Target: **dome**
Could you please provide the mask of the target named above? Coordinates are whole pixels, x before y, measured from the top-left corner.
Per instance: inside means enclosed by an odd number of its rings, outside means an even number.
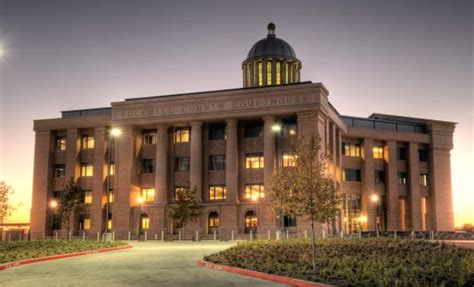
[[[296,59],[296,55],[294,49],[285,41],[276,37],[275,32],[276,27],[274,23],[270,23],[267,27],[268,29],[268,33],[267,37],[255,43],[248,53],[247,58],[248,59],[259,57],[267,57],[272,56],[292,58]]]

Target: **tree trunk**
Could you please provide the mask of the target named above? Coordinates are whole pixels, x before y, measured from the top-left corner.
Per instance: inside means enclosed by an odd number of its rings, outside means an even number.
[[[316,267],[315,260],[316,255],[315,244],[316,246],[315,237],[314,220],[315,219],[311,218],[311,222],[312,238],[312,265],[313,271],[316,271]]]

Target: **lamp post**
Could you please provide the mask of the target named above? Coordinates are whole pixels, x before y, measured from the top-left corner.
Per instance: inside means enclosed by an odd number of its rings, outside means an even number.
[[[379,229],[379,225],[377,220],[378,214],[376,208],[377,206],[378,208],[378,203],[380,200],[380,198],[378,194],[373,194],[371,197],[371,201],[373,202],[374,214],[374,218],[375,228],[377,232]]]
[[[55,216],[58,205],[58,204],[57,200],[54,199],[49,202],[49,206],[52,212],[51,221],[51,229],[52,231],[51,236],[53,236],[54,226],[54,216]]]
[[[107,180],[106,201],[106,217],[105,230],[106,236],[104,237],[108,240],[111,239],[109,224],[110,203],[111,183],[110,177],[111,175],[111,167],[112,153],[111,151],[114,139],[119,136],[121,135],[121,130],[117,128],[113,128],[109,130],[108,145],[107,167]]]
[[[280,238],[282,239],[283,238],[284,226],[284,216],[283,212],[280,212],[280,215],[278,216],[280,228],[279,233]],[[282,129],[282,125],[279,123],[274,123],[271,128],[274,133],[278,135],[279,134],[280,134]]]

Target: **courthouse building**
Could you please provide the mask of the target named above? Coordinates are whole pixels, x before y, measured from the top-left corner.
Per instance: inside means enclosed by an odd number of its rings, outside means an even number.
[[[450,152],[452,148],[455,123],[443,121],[373,113],[367,118],[342,115],[329,103],[329,91],[323,84],[299,80],[302,64],[289,44],[275,35],[275,25],[270,23],[267,37],[254,44],[242,64],[243,88],[125,99],[108,107],[62,112],[61,118],[34,120],[35,142],[33,197],[31,213],[31,234],[37,238],[65,228],[54,216],[54,203],[59,197],[66,181],[73,177],[85,191],[86,214],[74,217],[74,233],[93,236],[109,227],[117,238],[124,239],[129,233],[144,232],[172,237],[178,228],[169,217],[169,206],[175,202],[176,193],[189,185],[196,187],[205,208],[202,218],[185,228],[194,234],[197,229],[203,237],[217,234],[221,239],[246,236],[250,232],[258,237],[273,236],[282,221],[288,232],[301,234],[310,229],[306,218],[277,217],[267,203],[267,195],[271,188],[271,177],[277,168],[293,165],[289,144],[292,137],[314,134],[320,135],[322,147],[329,153],[329,172],[335,181],[336,191],[343,195],[338,225],[347,232],[362,230],[428,230],[449,231],[454,229],[451,183]],[[120,129],[121,134],[114,136],[111,129]]]

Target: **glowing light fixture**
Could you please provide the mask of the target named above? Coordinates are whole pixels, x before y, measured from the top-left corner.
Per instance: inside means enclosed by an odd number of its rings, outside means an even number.
[[[141,204],[144,202],[144,198],[140,196],[141,197],[138,197],[137,201],[140,205]]]
[[[258,200],[258,194],[257,193],[253,193],[251,197],[251,200],[255,202]]]
[[[122,133],[122,131],[120,129],[116,128],[112,128],[110,131],[110,135],[114,137],[117,137],[121,135]]]
[[[364,216],[360,216],[359,219],[360,222],[363,223],[367,222],[367,216],[363,215]]]
[[[54,209],[57,208],[58,204],[59,203],[55,200],[52,200],[49,205],[50,207]]]
[[[379,201],[380,199],[378,195],[377,194],[373,194],[371,197],[371,201],[375,203]]]
[[[274,124],[272,127],[272,131],[277,132],[281,131],[281,127],[282,128],[280,124]]]

